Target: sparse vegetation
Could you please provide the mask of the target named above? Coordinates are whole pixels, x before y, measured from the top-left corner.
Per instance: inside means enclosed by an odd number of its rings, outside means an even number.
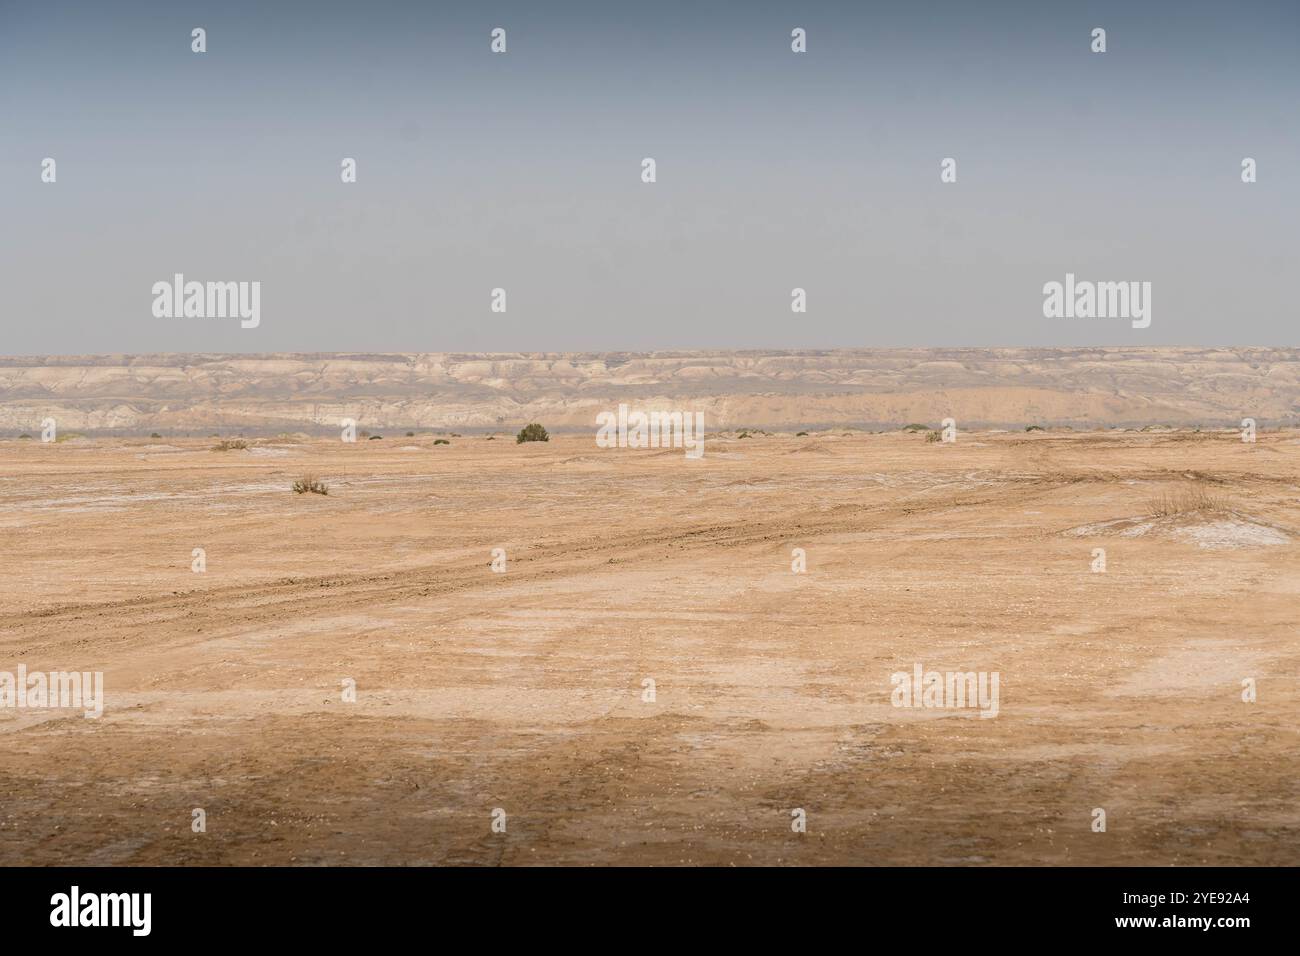
[[[1046,430],[1041,426],[1037,425],[1028,425],[1024,428],[1026,432],[1038,431],[1042,431]]]
[[[913,432],[930,431],[929,426],[923,424],[913,423],[906,426],[901,430],[908,432]]]
[[[549,436],[545,428],[537,423],[530,423],[523,428],[517,435],[517,444],[526,442],[539,441],[544,442],[549,441]]]
[[[449,445],[450,441],[446,439],[436,439],[433,444],[435,445]]]
[[[241,439],[227,439],[221,441],[210,450],[217,451],[245,450],[249,447],[247,440]]]
[[[740,439],[747,439],[751,437],[750,433],[747,431],[740,431],[737,437]]]
[[[150,439],[160,439],[162,438],[161,434],[153,431],[150,435]]]
[[[1226,496],[1213,490],[1202,484],[1183,485],[1171,491],[1164,492],[1148,501],[1147,510],[1152,516],[1163,517],[1200,512],[1229,510],[1229,503]]]
[[[27,433],[23,433],[18,436],[20,440],[22,439],[31,440],[32,436]]]
[[[328,495],[328,486],[326,485],[314,475],[310,474],[305,474],[294,482],[292,488],[294,492],[298,494],[311,493],[323,495]]]
[[[927,434],[927,443],[940,442],[942,437],[940,432],[936,430],[930,430]]]

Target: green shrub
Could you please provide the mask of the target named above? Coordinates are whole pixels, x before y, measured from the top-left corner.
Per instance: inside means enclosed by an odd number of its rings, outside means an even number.
[[[443,439],[436,439],[433,444],[435,445],[449,445],[450,441]]]
[[[549,436],[545,428],[537,423],[530,423],[523,428],[517,435],[517,444],[527,442],[539,441],[544,442],[549,441]]]

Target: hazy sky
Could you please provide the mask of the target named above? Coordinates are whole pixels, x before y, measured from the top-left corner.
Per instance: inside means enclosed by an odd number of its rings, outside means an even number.
[[[0,0],[0,354],[196,351],[474,351],[957,345],[1296,345],[1300,193],[1300,3],[797,2],[267,2],[260,0],[77,2]],[[1152,326],[1139,331],[1122,319],[1044,319],[1042,285],[1070,272],[1085,280],[1152,282]],[[192,280],[261,281],[261,326],[248,330],[232,319],[154,318],[151,286],[179,271]],[[358,183],[340,182],[341,158],[356,157]],[[793,287],[807,289],[808,314],[790,313]],[[507,313],[488,310],[493,287],[507,289]],[[489,51],[491,28],[507,30],[507,53]],[[940,183],[942,158],[957,159],[957,183]],[[808,53],[791,53],[792,28],[807,29]],[[1258,160],[1258,183],[1241,183],[1241,160]],[[1107,53],[1089,51],[1092,28],[1107,29]],[[191,53],[192,28],[206,28],[208,53]],[[656,159],[658,182],[641,183],[641,158]],[[43,158],[57,160],[57,183],[41,182]]]

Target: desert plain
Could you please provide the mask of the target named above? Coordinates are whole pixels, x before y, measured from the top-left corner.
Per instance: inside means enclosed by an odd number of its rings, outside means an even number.
[[[0,669],[103,671],[103,716],[60,709],[0,709],[0,863],[9,864],[1293,864],[1300,862],[1300,639],[1300,431],[1262,431],[1253,445],[1232,431],[969,432],[946,444],[919,432],[711,433],[699,461],[678,450],[597,449],[590,434],[517,445],[511,435],[359,440],[264,438],[221,452],[213,439],[0,440]],[[1000,674],[999,712],[893,706],[891,674],[923,668]],[[294,494],[294,479],[318,474],[329,494]],[[1174,499],[1197,503],[1159,514]]]

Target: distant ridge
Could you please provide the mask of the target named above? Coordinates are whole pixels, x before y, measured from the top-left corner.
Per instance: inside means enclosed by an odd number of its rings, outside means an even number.
[[[180,433],[203,429],[248,432],[333,431],[342,417],[355,418],[363,427],[506,429],[534,420],[561,431],[593,428],[596,413],[624,402],[647,408],[703,410],[708,428],[885,427],[954,417],[962,427],[1022,427],[1029,423],[1068,426],[1233,425],[1250,416],[1263,427],[1300,424],[1300,350],[1287,348],[1019,348],[913,349],[686,351],[595,353],[384,353],[184,354],[0,357],[0,433],[36,429],[43,418],[54,417],[62,430]]]

